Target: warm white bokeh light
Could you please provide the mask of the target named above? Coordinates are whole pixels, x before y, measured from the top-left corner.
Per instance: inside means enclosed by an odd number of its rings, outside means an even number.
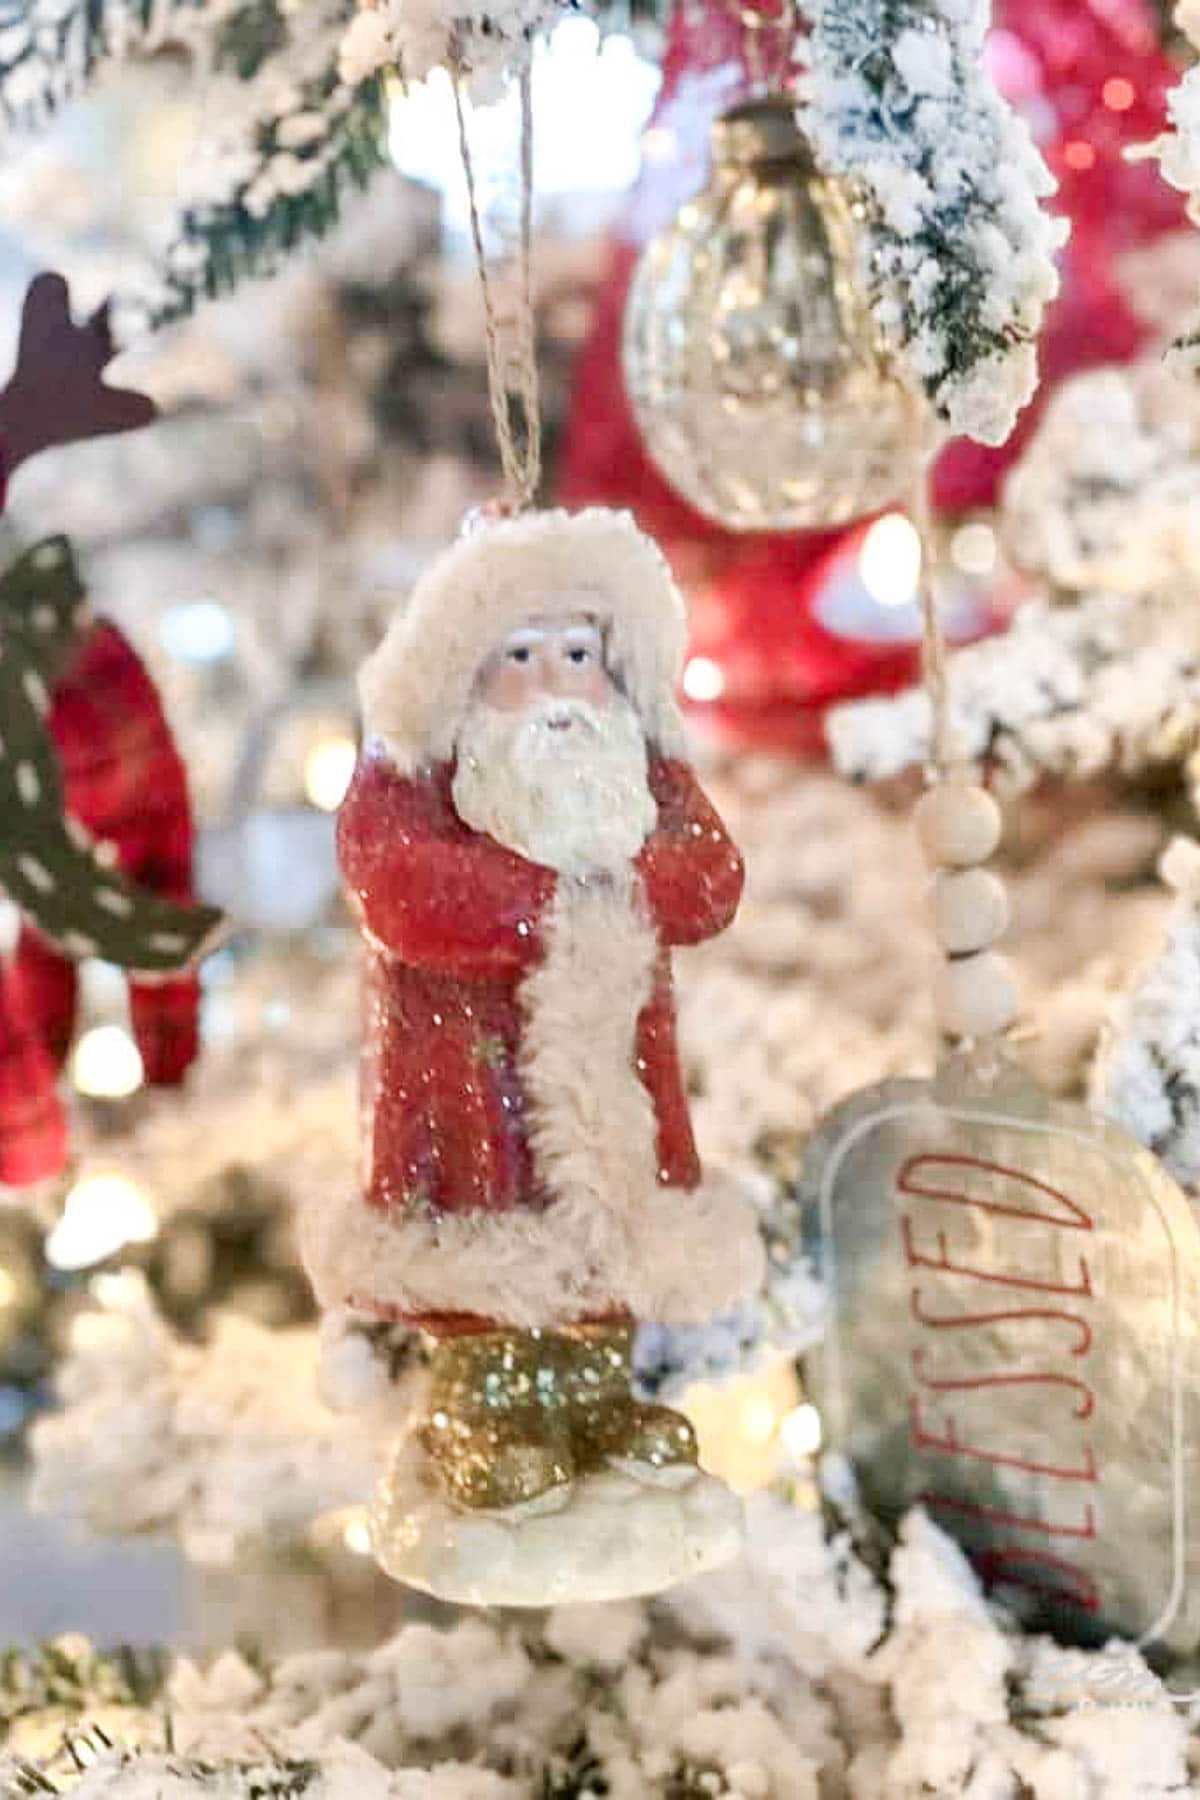
[[[920,536],[912,522],[901,513],[888,513],[875,520],[865,535],[859,553],[859,573],[863,584],[874,601],[882,607],[901,607],[911,603],[917,591],[922,555]]]
[[[820,1416],[816,1407],[805,1401],[785,1416],[780,1425],[780,1437],[784,1448],[791,1457],[800,1460],[813,1456],[820,1449],[822,1441],[822,1429]]]
[[[157,1219],[146,1195],[131,1181],[122,1175],[98,1173],[81,1178],[68,1192],[62,1214],[46,1240],[45,1252],[48,1261],[57,1269],[68,1271],[85,1269],[107,1258],[128,1243],[150,1241],[157,1233]]]
[[[371,1548],[370,1534],[365,1514],[356,1513],[346,1521],[343,1530],[343,1541],[346,1547],[355,1554],[364,1555],[370,1554]]]
[[[558,195],[623,195],[638,173],[641,137],[662,77],[654,63],[640,56],[630,36],[614,33],[602,37],[594,22],[581,16],[566,17],[535,53],[532,79],[534,164],[533,189],[539,208],[553,207]],[[423,82],[411,83],[391,101],[388,142],[392,161],[402,174],[441,191],[445,232],[450,245],[466,250],[470,242],[468,197],[460,159],[455,110],[449,77],[439,69]],[[485,219],[500,191],[511,189],[519,158],[520,124],[518,95],[512,85],[495,104],[470,109],[470,141]],[[604,222],[577,204],[563,228],[587,231]],[[504,210],[510,217],[514,211],[510,196]]]
[[[234,626],[229,609],[214,599],[199,599],[176,604],[163,612],[158,621],[159,638],[169,654],[178,661],[199,664],[220,661],[231,655],[235,646]]]
[[[691,1387],[680,1404],[697,1431],[702,1465],[740,1492],[750,1492],[768,1485],[779,1472],[782,1422],[800,1403],[802,1398],[794,1365],[786,1358],[767,1370]]]
[[[349,736],[334,736],[317,741],[309,750],[305,759],[304,774],[305,791],[310,803],[324,811],[336,811],[344,797],[353,773],[357,753],[354,741]]]
[[[724,673],[716,662],[704,656],[694,656],[687,661],[683,672],[682,685],[685,695],[693,701],[705,702],[717,700],[724,691],[725,683]]]
[[[955,564],[964,574],[983,577],[991,574],[995,567],[997,558],[997,541],[993,528],[983,521],[974,521],[963,525],[954,532],[950,542],[950,555]]]
[[[93,1027],[83,1033],[75,1047],[71,1062],[71,1078],[78,1092],[89,1097],[108,1099],[127,1098],[142,1085],[144,1071],[141,1055],[130,1033],[121,1025],[110,1024]]]

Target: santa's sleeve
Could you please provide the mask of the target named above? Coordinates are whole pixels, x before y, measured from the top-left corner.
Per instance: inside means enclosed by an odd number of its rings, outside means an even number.
[[[535,961],[541,950],[539,922],[555,892],[555,873],[462,826],[440,797],[433,779],[401,777],[385,757],[369,749],[361,755],[338,820],[338,855],[349,903],[368,936],[406,962],[470,976],[521,969]]]
[[[743,859],[688,765],[680,760],[658,758],[650,766],[651,787],[658,805],[658,826],[636,859],[648,904],[662,942],[672,945],[696,944],[723,931],[735,915],[742,891],[744,875]]]

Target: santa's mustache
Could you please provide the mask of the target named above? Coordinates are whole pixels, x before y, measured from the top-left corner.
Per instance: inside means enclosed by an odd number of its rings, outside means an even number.
[[[605,716],[588,702],[577,699],[547,699],[527,710],[522,716],[517,735],[527,731],[532,735],[574,732],[595,737],[602,734]]]

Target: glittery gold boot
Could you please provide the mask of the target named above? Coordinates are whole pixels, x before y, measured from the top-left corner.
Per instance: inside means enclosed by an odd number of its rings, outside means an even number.
[[[563,1332],[571,1446],[577,1468],[584,1471],[614,1465],[641,1479],[673,1481],[686,1478],[699,1462],[695,1431],[684,1416],[664,1406],[638,1402],[632,1391],[632,1326],[578,1326]]]
[[[432,1357],[427,1413],[418,1433],[447,1494],[461,1506],[481,1510],[505,1510],[541,1502],[551,1506],[565,1499],[575,1472],[561,1377],[562,1350],[552,1334],[512,1330],[439,1338]]]

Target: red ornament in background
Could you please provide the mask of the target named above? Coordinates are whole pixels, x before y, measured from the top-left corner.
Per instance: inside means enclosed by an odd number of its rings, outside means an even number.
[[[839,637],[813,611],[834,549],[862,532],[749,536],[727,532],[685,505],[645,456],[625,395],[619,355],[625,294],[640,251],[706,178],[710,125],[747,90],[743,28],[727,0],[690,0],[675,9],[664,58],[663,83],[645,138],[642,170],[616,238],[590,336],[578,361],[571,414],[560,467],[559,496],[569,506],[598,501],[630,507],[661,543],[693,601],[691,705],[739,744],[821,753],[823,710],[835,702],[906,686],[918,672],[917,644]],[[1152,139],[1164,126],[1166,92],[1179,74],[1161,48],[1146,0],[997,0],[989,56],[999,87],[1025,115],[1061,187],[1054,205],[1072,217],[1073,235],[1062,261],[1063,291],[1050,311],[1041,352],[1043,386],[1005,447],[990,450],[961,439],[947,447],[935,469],[934,498],[940,510],[951,513],[993,504],[1001,477],[1022,448],[1052,387],[1077,369],[1131,358],[1148,335],[1117,282],[1115,264],[1120,255],[1182,226],[1182,200],[1161,182],[1153,165],[1124,162],[1125,147]]]
[[[193,830],[185,769],[170,732],[156,688],[132,646],[110,621],[100,620],[87,631],[72,662],[53,690],[48,725],[60,757],[68,816],[78,820],[97,841],[111,846],[114,865],[148,891],[181,902],[193,901],[192,872]],[[158,1086],[180,1083],[198,1050],[199,978],[190,973],[165,979],[129,977],[131,1025],[142,1058],[145,1081]],[[28,928],[23,934],[22,954],[30,940],[39,944],[41,962],[60,964],[54,982],[43,981],[42,1028],[60,1065],[74,1035],[75,967]]]
[[[23,954],[13,957],[0,953],[0,1183],[25,1186],[61,1169],[67,1159],[67,1128],[65,1112],[57,1092],[58,1067],[42,1029],[40,973],[32,959]]]
[[[131,645],[110,621],[100,620],[86,627],[65,671],[53,687],[46,724],[59,757],[67,814],[110,851],[112,865],[149,892],[178,902],[192,902],[193,829],[185,771],[151,679]],[[0,1183],[22,1186],[57,1174],[66,1164],[68,1149],[66,1118],[56,1084],[74,1037],[78,995],[77,964],[24,920],[12,955],[0,954]],[[199,980],[194,972],[150,979],[129,974],[130,1021],[147,1084],[178,1085],[198,1053]]]

